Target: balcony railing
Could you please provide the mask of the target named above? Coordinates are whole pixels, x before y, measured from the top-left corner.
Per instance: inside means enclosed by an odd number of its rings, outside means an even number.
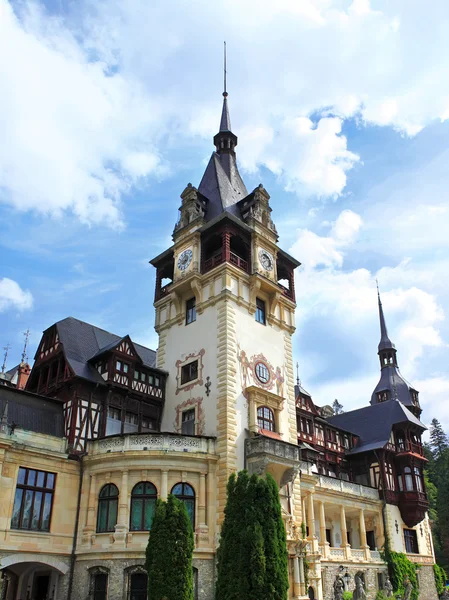
[[[324,488],[342,492],[343,493],[376,500],[379,500],[379,493],[377,489],[351,482],[335,478],[322,475],[318,475],[318,485]]]
[[[293,290],[290,289],[283,285],[279,283],[278,284],[278,285],[284,295],[290,299],[294,300]]]
[[[275,458],[294,462],[298,462],[299,467],[300,453],[300,449],[296,446],[280,440],[275,440],[261,436],[259,437],[250,438],[246,440],[246,452],[247,458],[259,455],[269,455]]]
[[[398,454],[405,453],[412,453],[417,454],[420,456],[424,456],[424,453],[422,445],[412,442],[408,440],[404,440],[398,444],[394,444],[389,442],[385,445],[385,449],[394,452]]]
[[[89,455],[104,454],[112,452],[141,451],[162,451],[165,453],[169,452],[215,454],[215,439],[204,437],[157,433],[143,433],[141,434],[129,434],[122,436],[117,435],[90,442]]]
[[[221,250],[215,254],[211,257],[205,260],[203,264],[203,271],[204,273],[208,271],[225,262],[225,253]],[[246,272],[249,272],[248,266],[248,262],[234,253],[230,252],[229,262],[234,265]]]

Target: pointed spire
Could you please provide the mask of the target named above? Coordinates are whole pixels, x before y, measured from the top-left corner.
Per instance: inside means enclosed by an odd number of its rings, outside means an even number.
[[[5,373],[7,360],[8,354],[10,348],[10,344],[8,342],[7,344],[3,349],[5,350],[3,364],[2,363],[1,373]]]
[[[227,100],[228,93],[224,92],[223,95],[224,96],[222,112],[219,131],[222,132],[231,132],[231,125],[228,105]]]
[[[389,338],[382,306],[378,284],[377,280],[376,280],[378,299],[379,316],[381,337],[378,347],[379,352],[384,349],[394,349],[395,347]]]
[[[27,331],[23,333],[24,337],[25,337],[24,348],[22,354],[22,359],[21,363],[24,363],[27,359],[27,348],[30,334],[30,330],[28,328]]]

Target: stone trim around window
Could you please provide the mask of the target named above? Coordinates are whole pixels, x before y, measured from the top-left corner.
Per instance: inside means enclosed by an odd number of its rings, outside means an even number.
[[[282,435],[283,432],[280,429],[280,416],[284,406],[284,398],[257,386],[248,386],[244,391],[248,402],[248,426],[250,432],[258,434],[259,430],[257,416],[257,409],[264,406],[268,407],[273,411],[275,420],[275,433]]]
[[[176,414],[174,423],[173,424],[176,432],[181,434],[182,428],[182,416],[183,412],[193,409],[195,410],[195,435],[203,435],[205,424],[205,418],[202,405],[203,401],[202,397],[188,399],[175,407]]]
[[[177,360],[175,364],[177,369],[176,382],[176,395],[183,391],[188,391],[192,389],[197,385],[203,385],[203,358],[205,351],[203,348],[197,353],[194,352],[190,354],[183,360]],[[192,381],[186,382],[185,384],[181,384],[182,367],[196,360],[198,361],[198,375],[196,379]]]

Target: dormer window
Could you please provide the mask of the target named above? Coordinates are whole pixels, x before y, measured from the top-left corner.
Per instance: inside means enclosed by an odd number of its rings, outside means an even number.
[[[116,370],[122,373],[127,374],[129,370],[129,364],[117,360],[116,363]]]
[[[385,402],[389,400],[389,392],[388,390],[384,390],[377,393],[377,398],[378,402]]]

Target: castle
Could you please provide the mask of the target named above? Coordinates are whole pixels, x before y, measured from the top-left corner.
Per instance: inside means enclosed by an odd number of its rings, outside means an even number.
[[[214,150],[198,188],[190,184],[184,189],[171,247],[150,262],[156,268],[155,327],[160,339],[157,352],[69,316],[44,331],[25,390],[0,384],[0,600],[146,600],[148,583],[143,559],[157,499],[173,493],[185,502],[195,533],[194,568],[195,600],[214,600],[215,559],[230,473],[245,468],[258,474],[271,473],[279,485],[289,553],[290,598],[334,599],[336,581],[352,592],[356,581],[362,581],[369,600],[384,586],[387,570],[380,553],[387,535],[393,550],[404,552],[417,566],[421,600],[434,600],[437,596],[433,576],[434,557],[423,474],[422,424],[418,393],[400,375],[395,347],[388,336],[382,305],[379,297],[381,339],[378,348],[381,376],[369,402],[358,410],[335,415],[330,407],[316,407],[311,395],[295,380],[292,353],[292,336],[295,330],[295,269],[300,263],[279,247],[268,194],[262,184],[249,194],[239,173],[236,161],[237,136],[232,132],[226,92]],[[310,566],[306,584],[304,557]]]

